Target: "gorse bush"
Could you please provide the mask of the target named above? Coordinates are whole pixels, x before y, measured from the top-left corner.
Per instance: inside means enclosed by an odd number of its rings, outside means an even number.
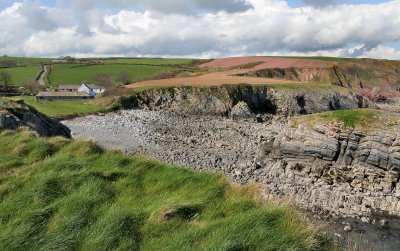
[[[301,221],[292,209],[270,205],[263,205],[254,199],[255,187],[234,188],[219,174],[200,173],[161,163],[138,156],[130,157],[117,152],[105,151],[90,141],[72,141],[58,137],[49,139],[38,138],[35,134],[23,131],[18,132],[2,131],[0,138],[0,250],[177,250],[305,250],[326,248],[316,245],[315,230]]]

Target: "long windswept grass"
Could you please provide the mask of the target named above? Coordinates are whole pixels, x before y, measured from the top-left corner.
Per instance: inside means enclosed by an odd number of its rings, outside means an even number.
[[[288,208],[262,204],[254,199],[256,187],[233,187],[219,174],[200,173],[150,160],[140,156],[130,157],[115,151],[105,151],[90,141],[72,141],[58,137],[49,139],[38,138],[36,134],[23,131],[18,132],[4,131],[0,133],[0,250],[180,250],[320,250],[327,248],[315,240],[315,229],[301,221],[294,210]]]

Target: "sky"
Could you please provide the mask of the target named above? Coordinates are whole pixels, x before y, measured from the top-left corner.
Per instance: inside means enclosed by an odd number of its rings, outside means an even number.
[[[171,57],[210,58],[251,55],[281,55],[359,57],[394,59],[400,59],[400,0],[262,0],[54,0],[0,0],[0,55],[39,57],[57,57],[61,56],[90,57],[118,56],[141,57]]]

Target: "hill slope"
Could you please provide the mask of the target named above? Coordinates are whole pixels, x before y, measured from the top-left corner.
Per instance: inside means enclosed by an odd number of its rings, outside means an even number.
[[[3,131],[0,136],[0,250],[186,250],[190,249],[203,250],[297,250],[324,249],[315,240],[315,232],[300,220],[293,210],[269,205],[262,205],[254,200],[255,187],[239,188],[231,187],[221,175],[199,173],[149,160],[142,157],[129,157],[117,152],[105,151],[89,141],[72,141],[59,137],[47,139],[38,138],[34,133]]]

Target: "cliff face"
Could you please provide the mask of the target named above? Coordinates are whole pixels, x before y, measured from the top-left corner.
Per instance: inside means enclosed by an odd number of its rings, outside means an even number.
[[[299,68],[291,67],[289,68],[276,68],[262,69],[239,74],[239,76],[249,76],[254,77],[273,78],[284,79],[294,81],[309,82],[334,83],[338,82],[337,79],[337,75],[335,71],[336,67],[314,68]]]
[[[353,109],[358,108],[373,107],[374,105],[362,96],[347,91],[332,89],[318,89],[316,92],[311,89],[282,89],[266,86],[229,86],[202,88],[175,88],[151,90],[145,91],[127,99],[121,101],[123,108],[138,108],[152,110],[160,110],[184,114],[203,115],[223,115],[227,116],[231,115],[232,110],[236,110],[235,105],[246,103],[249,109],[254,113],[269,114],[287,116],[320,112],[339,109]]]
[[[272,68],[252,70],[237,75],[242,76],[246,76],[268,78],[284,79],[293,81],[308,82],[316,82],[335,85],[359,90],[364,88],[371,89],[375,87],[379,88],[384,92],[388,92],[390,88],[393,92],[399,86],[400,82],[399,66],[398,62],[394,61],[357,60],[350,60],[341,64],[333,64],[329,66],[312,68],[306,67],[301,68],[297,67],[281,68]]]
[[[69,138],[71,137],[70,129],[65,126],[57,121],[50,118],[34,109],[34,108],[27,105],[22,101],[8,101],[5,103],[0,105],[0,129],[9,129],[14,130],[20,127],[26,127],[31,130],[36,131],[39,135],[47,137],[56,136],[61,136]]]
[[[264,183],[268,184],[265,193],[266,197],[283,199],[290,198],[303,207],[314,210],[344,216],[364,216],[376,213],[385,213],[400,216],[400,136],[397,125],[373,130],[367,132],[344,130],[337,124],[330,124],[318,125],[313,128],[303,124],[295,128],[288,127],[262,144],[258,158],[259,164],[264,167],[262,172],[252,174],[258,176]]]

